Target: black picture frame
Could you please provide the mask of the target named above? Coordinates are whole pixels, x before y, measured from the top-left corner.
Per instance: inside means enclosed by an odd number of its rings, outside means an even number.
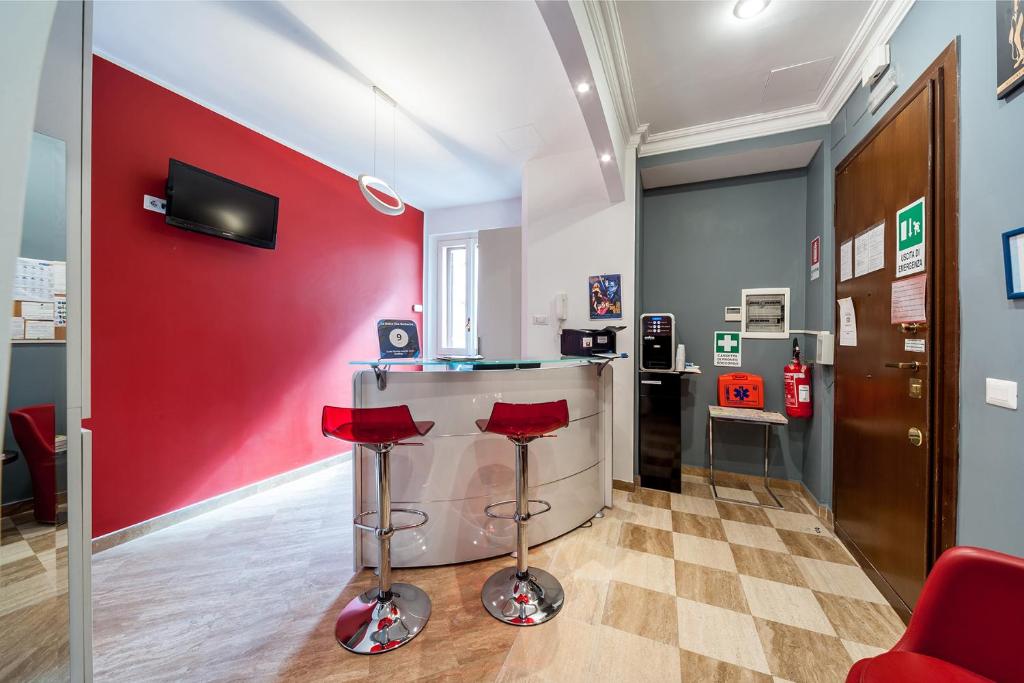
[[[1006,97],[1024,82],[1024,0],[996,0],[996,97],[1001,99]]]
[[[1024,240],[1024,226],[1003,233],[1002,238],[1007,296],[1008,299],[1024,299],[1024,277],[1022,273],[1024,269],[1024,261],[1021,257],[1022,245],[1020,240]]]

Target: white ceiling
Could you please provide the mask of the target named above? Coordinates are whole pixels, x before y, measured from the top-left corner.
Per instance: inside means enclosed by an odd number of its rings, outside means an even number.
[[[681,2],[634,1],[616,3],[638,122],[649,124],[650,135],[815,103],[872,5],[869,0],[774,0],[761,15],[742,21],[733,15],[734,0],[704,0]]]
[[[408,203],[422,209],[469,204],[519,196],[522,165],[527,159],[575,150],[591,144],[577,101],[536,4],[527,2],[98,2],[94,6],[94,48],[97,53],[350,175],[372,172],[373,83],[398,102],[398,191]],[[392,148],[388,110],[381,110],[377,176],[392,180]]]
[[[786,170],[806,168],[822,143],[819,139],[810,141],[775,147],[749,150],[735,153],[679,161],[641,168],[641,177],[644,189],[651,189]]]

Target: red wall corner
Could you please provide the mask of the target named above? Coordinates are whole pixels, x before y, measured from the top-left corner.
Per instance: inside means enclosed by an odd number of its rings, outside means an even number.
[[[351,403],[351,359],[377,357],[375,320],[386,317],[422,319],[409,308],[422,300],[423,213],[410,207],[401,217],[387,217],[374,211],[361,196],[355,180],[96,56],[93,77],[92,203],[92,304],[93,534],[99,536],[347,450],[319,433],[322,405]],[[175,228],[141,207],[143,194],[163,196],[170,156],[280,197],[277,250],[267,251]]]

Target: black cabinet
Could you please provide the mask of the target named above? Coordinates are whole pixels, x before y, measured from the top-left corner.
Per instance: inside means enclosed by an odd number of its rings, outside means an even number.
[[[642,487],[681,493],[681,375],[676,373],[640,372],[638,428],[639,432],[639,469]]]

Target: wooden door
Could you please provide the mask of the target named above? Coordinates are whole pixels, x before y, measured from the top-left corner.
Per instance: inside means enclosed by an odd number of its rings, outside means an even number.
[[[856,321],[856,346],[837,345],[835,370],[834,509],[837,532],[889,599],[905,617],[914,608],[926,575],[939,552],[953,542],[955,507],[955,470],[948,467],[956,459],[956,379],[959,330],[956,321],[956,54],[954,45],[918,80],[858,147],[841,163],[836,172],[836,298],[852,298]],[[892,288],[920,274],[897,275],[897,213],[922,198],[924,202],[924,273],[926,277],[926,322],[915,328],[891,322]],[[859,267],[871,262],[857,257],[857,238],[869,244],[864,233],[884,223],[882,268],[858,275]],[[848,242],[853,264],[852,278],[844,275],[844,243]],[[842,323],[837,309],[837,331]]]

